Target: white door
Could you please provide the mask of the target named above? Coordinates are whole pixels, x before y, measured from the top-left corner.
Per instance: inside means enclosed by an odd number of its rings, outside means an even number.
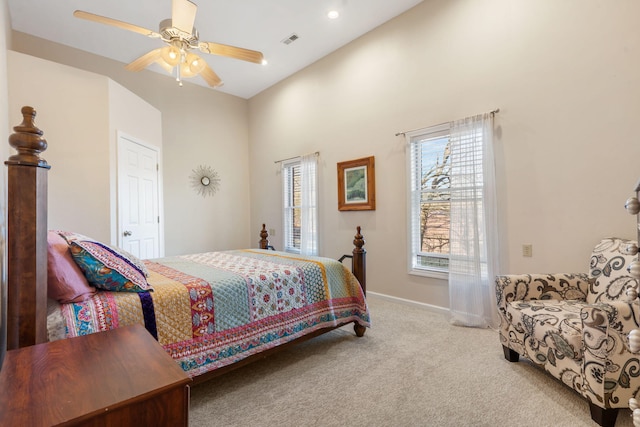
[[[120,133],[118,133],[118,208],[119,215],[118,228],[118,246],[136,256],[143,259],[158,258],[160,253],[159,178],[158,151],[150,146],[143,145]]]

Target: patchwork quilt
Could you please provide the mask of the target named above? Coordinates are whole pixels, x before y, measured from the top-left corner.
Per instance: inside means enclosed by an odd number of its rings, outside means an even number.
[[[99,291],[87,301],[62,305],[62,314],[65,320],[67,337],[83,335],[138,323],[143,324],[190,377],[222,367],[320,329],[354,321],[364,326],[370,326],[369,313],[363,293],[357,280],[349,270],[336,260],[318,257],[305,257],[282,252],[258,250],[237,250],[171,257],[145,261],[149,274],[148,281],[154,290],[139,293]]]

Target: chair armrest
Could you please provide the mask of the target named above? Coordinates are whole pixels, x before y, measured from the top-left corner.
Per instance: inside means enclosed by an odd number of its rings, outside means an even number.
[[[585,306],[581,311],[584,358],[582,364],[583,390],[585,397],[593,402],[599,401],[603,403],[605,408],[619,406],[618,402],[628,402],[640,386],[640,354],[630,353],[627,336],[630,331],[639,327],[638,322],[638,312],[639,306],[637,302],[631,303],[617,301],[615,302],[598,303]]]
[[[588,331],[594,335],[597,331],[605,331],[606,328],[609,332],[613,331],[626,336],[632,330],[640,327],[638,320],[640,306],[637,300],[632,303],[621,301],[613,301],[590,304],[582,308],[581,312],[581,316],[583,324],[583,335]],[[624,344],[628,346],[628,342]]]
[[[586,274],[578,273],[569,274],[565,273],[559,273],[555,274],[534,274],[502,275],[496,276],[496,295],[498,307],[505,306],[508,302],[544,299],[565,300],[586,300],[586,296],[589,290],[590,280]]]

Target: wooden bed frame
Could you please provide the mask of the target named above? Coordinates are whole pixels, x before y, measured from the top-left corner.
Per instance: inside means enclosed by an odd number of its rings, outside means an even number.
[[[48,342],[47,333],[47,174],[50,167],[40,155],[48,147],[42,131],[35,126],[36,110],[25,105],[22,109],[23,122],[13,128],[14,132],[9,138],[10,145],[18,151],[5,162],[8,167],[7,220],[7,236],[6,243],[7,257],[6,344],[8,350]],[[336,328],[331,327],[319,330],[282,345],[248,357],[241,361],[198,376],[193,380],[200,382],[244,365],[256,359],[263,358],[292,344],[312,338]],[[358,225],[352,255],[344,255],[340,260],[352,257],[352,271],[366,293],[366,250],[362,248],[365,242]],[[260,249],[274,249],[269,245],[267,229],[264,224],[260,233]],[[359,337],[363,336],[366,328],[354,322],[354,330]]]

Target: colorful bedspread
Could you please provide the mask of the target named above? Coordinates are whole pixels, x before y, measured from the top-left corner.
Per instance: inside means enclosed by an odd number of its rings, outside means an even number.
[[[98,332],[136,323],[144,324],[147,329],[191,377],[238,361],[248,356],[276,346],[319,329],[353,321],[369,327],[369,314],[362,291],[355,277],[339,262],[326,258],[297,256],[288,253],[258,250],[235,251],[215,252],[158,259],[144,262],[149,270],[148,282],[155,288],[152,292],[136,293],[102,291],[83,303],[63,304],[62,309],[68,337]]]

